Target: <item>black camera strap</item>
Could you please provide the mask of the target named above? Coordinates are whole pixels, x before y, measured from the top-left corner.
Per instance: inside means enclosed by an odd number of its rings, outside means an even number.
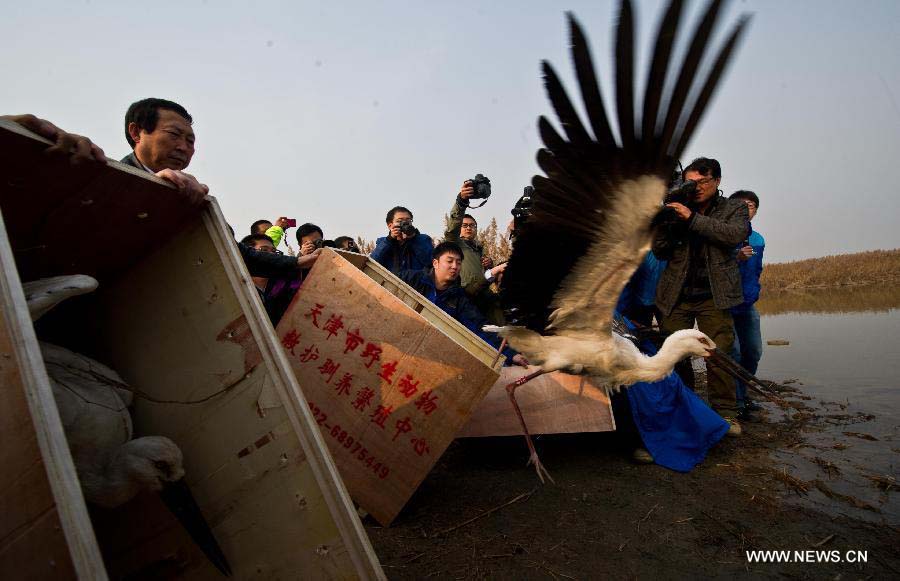
[[[489,198],[485,198],[479,205],[475,206],[469,206],[469,209],[476,209],[482,207],[487,202]]]

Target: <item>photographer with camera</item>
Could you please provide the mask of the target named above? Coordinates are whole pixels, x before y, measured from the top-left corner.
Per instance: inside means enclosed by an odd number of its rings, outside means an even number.
[[[277,325],[310,270],[321,253],[320,249],[324,246],[323,233],[320,227],[307,222],[299,227],[296,235],[300,250],[297,257],[289,259],[297,263],[298,268],[285,272],[280,272],[270,275],[266,283],[263,295],[265,306],[273,325]],[[256,244],[253,248],[271,257],[276,256],[281,259],[288,258],[282,256],[280,251],[276,250],[274,244],[269,248],[260,248]],[[281,228],[278,224],[288,220],[282,217],[276,223],[276,227]],[[245,245],[250,245],[245,238]]]
[[[265,225],[265,229],[260,232],[271,238],[276,248],[284,238],[285,233],[289,228],[296,227],[296,219],[292,219],[282,216],[276,220],[274,224],[264,220],[259,220],[252,225],[251,229],[251,233],[256,233],[255,228],[262,229]],[[292,255],[294,253],[285,239],[285,244]]]
[[[304,223],[297,229],[296,236],[297,242],[300,248],[298,254],[302,256],[310,255],[316,250],[324,247],[324,237],[322,229],[316,225],[311,223]]]
[[[433,245],[431,237],[418,231],[413,225],[413,214],[406,207],[396,206],[389,211],[386,216],[386,223],[388,230],[388,236],[378,238],[370,257],[393,273],[398,274],[403,270],[419,270],[425,268],[431,264],[431,256]]]
[[[335,247],[340,250],[348,251],[360,254],[362,252],[352,237],[348,236],[340,236],[334,239]]]
[[[462,250],[464,258],[460,272],[460,283],[467,294],[471,297],[477,296],[488,283],[485,274],[485,270],[488,266],[483,256],[483,247],[478,241],[477,223],[473,216],[465,212],[469,207],[472,197],[480,197],[485,198],[490,195],[490,181],[479,173],[475,180],[466,180],[457,195],[450,213],[444,240],[456,243]]]
[[[700,157],[695,160],[681,173],[685,183],[665,199],[670,217],[659,226],[651,249],[657,258],[668,262],[657,287],[656,304],[663,316],[661,328],[665,333],[692,328],[695,324],[713,340],[719,350],[730,354],[734,340],[733,321],[729,309],[743,302],[740,276],[734,254],[735,247],[749,235],[748,206],[741,201],[728,199],[720,195],[721,167],[717,160]],[[709,367],[707,375],[710,405],[731,424],[729,435],[740,435],[740,426],[735,419],[738,413],[733,379],[718,368]],[[694,386],[691,362],[689,358],[675,367],[686,384]]]

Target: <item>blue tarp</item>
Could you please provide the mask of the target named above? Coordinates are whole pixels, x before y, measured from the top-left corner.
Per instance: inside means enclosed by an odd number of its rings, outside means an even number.
[[[728,432],[729,424],[686,386],[678,375],[674,372],[662,380],[652,383],[637,383],[626,389],[634,421],[646,448],[657,464],[676,471],[687,472],[705,459],[707,452]],[[644,353],[655,354],[656,348],[646,341],[642,346]]]

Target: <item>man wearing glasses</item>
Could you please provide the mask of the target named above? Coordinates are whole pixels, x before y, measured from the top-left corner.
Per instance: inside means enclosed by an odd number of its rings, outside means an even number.
[[[662,330],[667,333],[696,326],[712,339],[721,351],[730,354],[734,343],[733,320],[729,309],[743,302],[741,280],[734,249],[750,235],[748,207],[743,201],[726,199],[720,192],[721,166],[715,159],[697,158],[683,170],[682,178],[696,182],[696,189],[685,204],[674,202],[666,204],[676,218],[668,224],[659,228],[653,242],[652,251],[659,260],[668,260],[668,264],[661,276],[657,290],[656,303],[663,315]],[[709,400],[712,407],[731,424],[728,434],[737,437],[742,432],[736,418],[738,412],[733,379],[718,368],[708,368],[707,376]],[[693,372],[689,358],[676,368],[685,383],[693,387]]]
[[[472,182],[467,180],[462,186],[455,200],[450,213],[445,234],[445,241],[456,243],[463,252],[463,259],[460,271],[460,284],[470,298],[476,296],[486,286],[488,282],[485,276],[485,269],[489,264],[489,258],[483,256],[483,249],[477,238],[477,221],[469,214],[465,213],[469,205],[469,199],[474,192]]]

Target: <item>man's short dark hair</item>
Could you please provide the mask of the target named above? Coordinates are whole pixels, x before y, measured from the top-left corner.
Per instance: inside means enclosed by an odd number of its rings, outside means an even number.
[[[159,117],[158,109],[163,109],[170,110],[176,113],[185,119],[191,125],[193,122],[192,118],[185,108],[179,104],[168,100],[156,98],[147,98],[131,104],[128,109],[125,116],[125,129],[126,139],[133,150],[136,144],[129,133],[128,127],[131,122],[136,123],[138,127],[148,133],[152,133],[155,130]]]
[[[475,222],[475,223],[477,227],[477,221],[472,215],[468,214],[464,214],[463,219],[468,218]]]
[[[747,200],[753,202],[758,210],[759,206],[759,199],[757,195],[753,192],[748,190],[740,190],[733,193],[729,198],[732,199]]]
[[[349,241],[355,245],[355,242],[353,238],[349,236],[340,236],[334,239],[334,243],[337,248],[342,248],[344,243]]]
[[[404,207],[400,206],[396,206],[389,211],[386,216],[386,223],[392,223],[394,218],[395,214],[399,212],[404,212],[410,214],[411,218],[413,216],[412,212],[408,209]]]
[[[454,242],[444,241],[437,245],[433,250],[432,257],[435,260],[439,260],[444,254],[453,253],[457,255],[462,261],[464,258],[463,251],[459,245]]]
[[[258,226],[262,224],[272,224],[271,220],[261,219],[252,223],[250,229],[250,233],[252,234],[256,234]]]
[[[254,242],[261,241],[267,241],[274,245],[274,241],[268,236],[264,234],[257,234],[259,233],[246,236],[241,240],[241,243],[248,246],[255,246]]]
[[[297,228],[296,237],[298,243],[302,243],[301,241],[304,236],[308,236],[314,232],[318,232],[321,237],[324,238],[324,235],[322,229],[316,225],[311,223],[306,223]]]
[[[704,176],[710,176],[716,179],[721,178],[721,168],[720,164],[717,160],[703,157],[700,157],[693,160],[682,172],[682,179],[688,171],[695,171]]]

